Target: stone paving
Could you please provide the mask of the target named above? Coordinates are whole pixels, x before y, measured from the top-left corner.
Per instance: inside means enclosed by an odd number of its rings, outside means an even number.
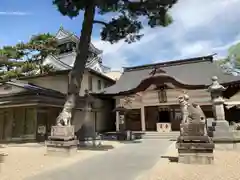
[[[5,157],[4,164],[1,165],[0,172],[0,180],[22,180],[29,176],[33,176],[39,173],[43,172],[47,170],[61,168],[72,164],[76,162],[80,162],[84,160],[93,156],[104,154],[109,151],[97,151],[85,150],[79,151],[76,155],[69,157],[46,156],[45,154],[46,150],[44,146],[34,143],[27,143],[23,144],[11,144],[0,150],[9,155]],[[103,142],[104,145],[111,145],[115,148],[122,147],[120,146],[124,145],[117,142]]]
[[[92,157],[65,167],[52,170],[48,172],[44,172],[38,175],[31,178],[27,178],[27,180],[67,180],[65,179],[78,180],[80,179],[85,180],[100,180],[98,179],[107,180],[133,180],[140,176],[144,174],[152,168],[161,156],[172,142],[165,140],[143,140],[142,142],[136,143],[129,143],[126,145],[108,152],[100,156]]]
[[[159,161],[152,170],[148,172],[145,176],[140,179],[143,180],[198,180],[240,180],[240,173],[239,169],[240,161],[240,152],[231,150],[215,150],[214,154],[215,160],[213,165],[192,165],[173,163],[169,162],[168,159],[160,159]],[[177,155],[174,143],[165,155]]]

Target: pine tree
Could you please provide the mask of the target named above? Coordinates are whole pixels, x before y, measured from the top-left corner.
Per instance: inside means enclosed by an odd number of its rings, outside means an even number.
[[[49,71],[54,70],[50,67],[41,65],[43,59],[44,59],[50,54],[58,53],[57,44],[57,42],[53,35],[47,33],[45,34],[40,34],[32,36],[30,40],[28,42],[24,43],[23,42],[19,43],[14,46],[3,46],[0,50],[0,67],[1,71],[0,75],[0,79],[4,80],[8,80],[12,78],[16,78],[21,76],[30,75],[40,71],[40,73],[46,73],[46,71]]]
[[[81,30],[80,41],[78,45],[77,54],[74,65],[69,75],[69,82],[67,98],[63,109],[58,118],[58,122],[68,122],[64,117],[72,117],[71,115],[76,103],[76,97],[78,96],[80,89],[84,71],[88,56],[88,51],[92,33],[93,26],[94,22],[103,25],[103,27],[100,35],[102,40],[107,41],[111,43],[115,43],[123,39],[127,42],[130,43],[140,40],[143,35],[140,30],[143,28],[143,24],[139,17],[144,17],[147,19],[149,27],[164,26],[171,24],[172,18],[167,13],[170,8],[178,1],[176,0],[53,0],[53,4],[57,7],[58,11],[63,15],[72,18],[78,16],[81,11],[84,11],[83,21]],[[112,12],[116,13],[118,17],[113,17],[109,22],[105,22],[94,19],[96,12],[100,15],[104,15]],[[65,114],[71,114],[68,116]]]

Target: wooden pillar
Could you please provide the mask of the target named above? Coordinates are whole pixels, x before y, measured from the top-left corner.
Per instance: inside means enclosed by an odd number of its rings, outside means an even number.
[[[119,131],[119,111],[116,111],[116,124],[115,122],[116,127],[116,131]]]
[[[145,109],[143,105],[141,108],[141,129],[142,131],[146,131],[146,127],[145,118]]]

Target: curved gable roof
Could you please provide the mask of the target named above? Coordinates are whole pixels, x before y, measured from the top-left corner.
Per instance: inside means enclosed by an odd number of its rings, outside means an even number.
[[[204,86],[208,86],[212,83],[211,78],[213,76],[217,76],[219,79],[219,83],[223,84],[238,81],[240,81],[240,77],[237,77],[223,73],[223,72],[213,61],[213,56],[205,56],[189,59],[183,60],[173,61],[162,63],[146,65],[134,67],[125,68],[125,69],[122,75],[115,85],[105,89],[104,92],[106,94],[116,94],[128,92],[132,90],[137,88],[144,80],[149,79],[154,68],[159,68],[163,71],[167,73],[168,76],[175,80],[178,84],[183,85],[197,87]],[[161,77],[157,73],[153,76],[155,79],[158,75],[160,79]]]

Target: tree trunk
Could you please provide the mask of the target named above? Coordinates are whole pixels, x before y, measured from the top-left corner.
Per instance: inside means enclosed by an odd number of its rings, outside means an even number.
[[[90,3],[89,4],[85,9],[84,17],[82,27],[80,38],[80,41],[77,48],[77,54],[74,65],[70,73],[69,72],[68,91],[67,98],[62,111],[59,115],[57,119],[57,125],[71,125],[72,116],[75,106],[78,95],[79,97],[79,92],[81,88],[81,84],[83,77],[84,72],[86,63],[88,58],[89,46],[91,42],[91,37],[95,12],[95,5]]]

